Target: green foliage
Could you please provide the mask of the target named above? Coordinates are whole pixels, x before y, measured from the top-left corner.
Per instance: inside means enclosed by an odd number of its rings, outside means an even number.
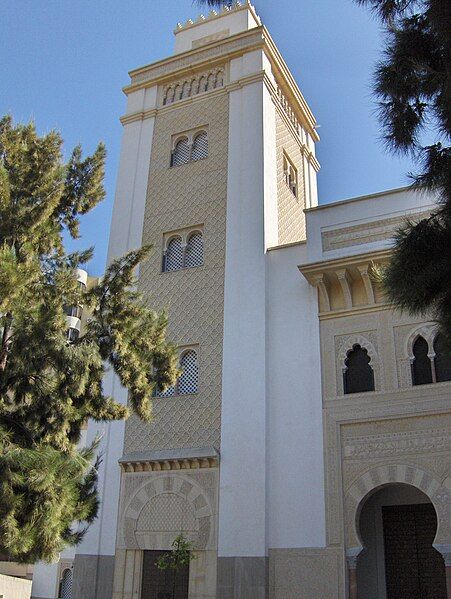
[[[83,158],[80,148],[76,147],[67,165],[62,158],[62,139],[55,131],[39,137],[33,124],[14,126],[9,116],[0,120],[0,446],[0,553],[6,553],[18,561],[50,560],[68,544],[77,543],[96,513],[96,466],[92,464],[95,446],[82,450],[77,447],[83,426],[89,418],[99,421],[117,420],[128,416],[129,408],[118,403],[104,393],[102,382],[106,369],[113,369],[129,392],[129,406],[144,420],[151,420],[151,398],[156,384],[160,389],[173,384],[178,373],[175,348],[166,341],[167,314],[149,309],[136,289],[133,271],[150,253],[150,246],[138,249],[113,262],[99,282],[84,293],[76,281],[74,269],[89,259],[92,250],[70,254],[65,253],[62,236],[65,230],[73,237],[78,236],[79,218],[102,200],[105,151],[101,144],[91,157]],[[83,303],[90,315],[82,334],[75,343],[68,341],[65,307]]]
[[[355,0],[360,4],[369,6],[386,25],[387,39],[384,59],[376,68],[374,89],[379,101],[379,113],[387,145],[392,151],[411,154],[421,169],[413,178],[415,188],[436,192],[438,199],[438,208],[431,217],[416,224],[407,222],[396,237],[394,253],[389,265],[379,276],[392,302],[399,308],[415,314],[422,314],[428,311],[435,315],[442,332],[451,345],[451,61],[451,13],[449,0]],[[435,138],[435,143],[428,145],[421,143],[427,137]]]
[[[179,534],[174,540],[172,544],[172,550],[166,553],[156,560],[156,564],[159,569],[164,570],[170,570],[173,572],[173,576],[172,599],[175,599],[177,577],[177,573],[189,565],[192,560],[196,558],[192,552],[193,544],[185,538],[183,534]]]

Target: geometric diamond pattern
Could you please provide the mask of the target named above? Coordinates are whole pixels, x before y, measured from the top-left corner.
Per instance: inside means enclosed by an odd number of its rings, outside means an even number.
[[[181,230],[201,224],[208,237],[208,253],[201,267],[181,269],[169,276],[161,274],[160,252],[155,251],[146,262],[141,265],[138,288],[153,309],[168,308],[168,337],[180,346],[198,346],[197,363],[199,378],[198,392],[191,395],[178,395],[170,399],[163,397],[153,397],[153,421],[149,424],[132,415],[127,421],[124,452],[203,446],[220,446],[220,415],[222,364],[224,286],[227,180],[228,115],[229,108],[228,95],[224,92],[212,97],[207,94],[202,100],[181,107],[175,104],[158,115],[155,119],[143,230],[143,244],[151,243],[158,248],[164,232]],[[175,169],[168,166],[167,157],[171,151],[171,142],[175,133],[199,128],[208,124],[209,148],[207,159],[189,162]]]
[[[305,217],[303,211],[305,204],[303,177],[303,160],[298,141],[288,128],[280,115],[276,112],[277,178],[278,226],[278,244],[285,244],[306,239],[305,228]],[[285,159],[284,152],[288,155],[296,168],[298,173],[294,173],[292,165]]]

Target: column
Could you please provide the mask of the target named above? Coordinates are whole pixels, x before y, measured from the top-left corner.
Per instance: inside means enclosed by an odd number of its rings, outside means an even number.
[[[346,556],[348,580],[348,599],[357,599],[358,595],[357,580],[357,563],[358,557],[362,549],[361,547],[357,547],[346,550]]]

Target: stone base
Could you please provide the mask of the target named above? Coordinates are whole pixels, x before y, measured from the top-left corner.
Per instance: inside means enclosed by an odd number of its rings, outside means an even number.
[[[269,549],[269,557],[223,557],[218,559],[217,599],[345,599],[344,553],[340,548],[329,547],[327,548]]]
[[[220,557],[218,561],[217,588],[217,599],[268,599],[268,557]]]
[[[74,568],[72,594],[72,599],[111,599],[113,591],[114,556],[77,554],[74,561]]]
[[[342,549],[333,547],[325,548],[269,549],[269,599],[344,599],[345,595],[344,572],[344,557]]]

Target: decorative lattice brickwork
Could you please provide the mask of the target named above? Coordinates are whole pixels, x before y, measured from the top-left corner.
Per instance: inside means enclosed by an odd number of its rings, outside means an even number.
[[[169,306],[169,337],[179,345],[199,345],[199,392],[195,395],[160,398],[154,398],[154,421],[149,426],[133,416],[126,423],[125,453],[142,450],[200,446],[220,446],[220,408],[222,364],[223,299],[225,250],[228,117],[228,97],[225,92],[213,95],[193,104],[176,106],[156,117],[142,243],[152,243],[157,248],[161,247],[162,233],[203,223],[204,246],[205,250],[203,265],[197,268],[188,268],[169,273],[161,273],[161,254],[157,250],[141,268],[139,287],[153,308]],[[172,136],[179,131],[189,130],[208,124],[209,138],[209,155],[207,159],[191,162],[175,169],[169,167]]]
[[[303,211],[305,204],[304,179],[303,168],[303,160],[298,140],[294,136],[288,128],[281,116],[276,111],[276,134],[277,156],[277,176],[278,198],[278,245],[304,240],[306,238],[305,231],[305,219]],[[298,183],[297,198],[292,192],[284,179],[283,156],[284,150],[293,163],[298,173]]]
[[[136,528],[137,531],[148,531],[153,530],[160,531],[173,532],[175,537],[180,531],[189,532],[197,532],[198,528],[194,511],[191,505],[185,498],[173,493],[166,493],[158,495],[151,499],[144,507],[138,517]]]

